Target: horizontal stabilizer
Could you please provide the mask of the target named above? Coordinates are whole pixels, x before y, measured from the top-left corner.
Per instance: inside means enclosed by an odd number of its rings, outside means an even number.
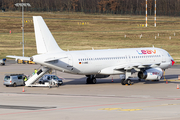
[[[30,57],[17,56],[9,55],[5,57],[11,58],[15,58],[17,62],[18,59],[23,60],[29,61],[30,59]]]

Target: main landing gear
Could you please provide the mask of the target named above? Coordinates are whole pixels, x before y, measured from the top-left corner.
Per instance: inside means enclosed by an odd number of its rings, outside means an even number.
[[[121,82],[122,85],[127,85],[125,84],[130,85],[134,83],[128,78],[131,76],[131,70],[127,70],[126,72],[125,70],[125,79],[122,79]]]
[[[86,84],[96,84],[96,77],[95,79],[94,75],[89,75],[88,77],[87,75]]]
[[[132,84],[132,82],[130,79],[124,80],[126,79],[122,79],[121,82],[122,85],[127,85],[125,84],[130,85]]]

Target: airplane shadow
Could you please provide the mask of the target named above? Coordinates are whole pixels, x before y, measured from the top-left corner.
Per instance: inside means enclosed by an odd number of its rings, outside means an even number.
[[[81,85],[86,84],[86,83],[86,77],[82,77],[82,78],[75,79],[69,78],[65,78],[72,81],[66,81],[68,82],[64,81],[63,80],[63,85],[67,85],[65,84],[70,85]],[[111,78],[107,79],[108,78],[104,79],[103,78],[101,79],[97,78],[99,79],[95,79],[97,80],[96,84],[102,84],[115,83],[121,83],[121,80],[119,79],[113,79],[113,83]],[[87,85],[91,85],[89,84],[87,84]]]
[[[165,75],[165,78],[168,79],[178,79],[178,76],[180,76],[176,74],[174,75]]]
[[[72,81],[64,81],[63,85],[81,85],[86,84],[86,77],[82,77],[82,78],[75,79],[71,78],[65,78]],[[164,76],[162,79],[158,81],[144,80],[139,81],[138,79],[132,79],[132,82],[135,84],[141,83],[148,84],[159,84],[166,83],[166,81],[164,81]],[[121,80],[119,79],[113,79],[113,82],[111,78],[103,78],[105,79],[101,78],[103,79],[97,79],[97,83],[95,84],[107,84],[111,83],[112,84],[121,83]],[[169,79],[173,80],[172,79],[176,80],[178,79],[178,75],[176,74],[172,75],[165,75],[165,77],[167,80]],[[168,81],[168,83],[178,83],[175,81]]]

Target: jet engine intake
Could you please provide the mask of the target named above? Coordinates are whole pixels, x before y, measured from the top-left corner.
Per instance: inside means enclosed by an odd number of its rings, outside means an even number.
[[[142,71],[138,72],[138,76],[140,79],[151,80],[160,80],[163,74],[163,72],[161,68],[152,68]]]

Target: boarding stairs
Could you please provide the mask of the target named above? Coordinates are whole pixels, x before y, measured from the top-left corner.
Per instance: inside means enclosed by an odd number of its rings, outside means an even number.
[[[38,80],[51,69],[44,67],[41,69],[35,74],[25,82],[25,86],[34,86],[34,85],[37,81]]]

